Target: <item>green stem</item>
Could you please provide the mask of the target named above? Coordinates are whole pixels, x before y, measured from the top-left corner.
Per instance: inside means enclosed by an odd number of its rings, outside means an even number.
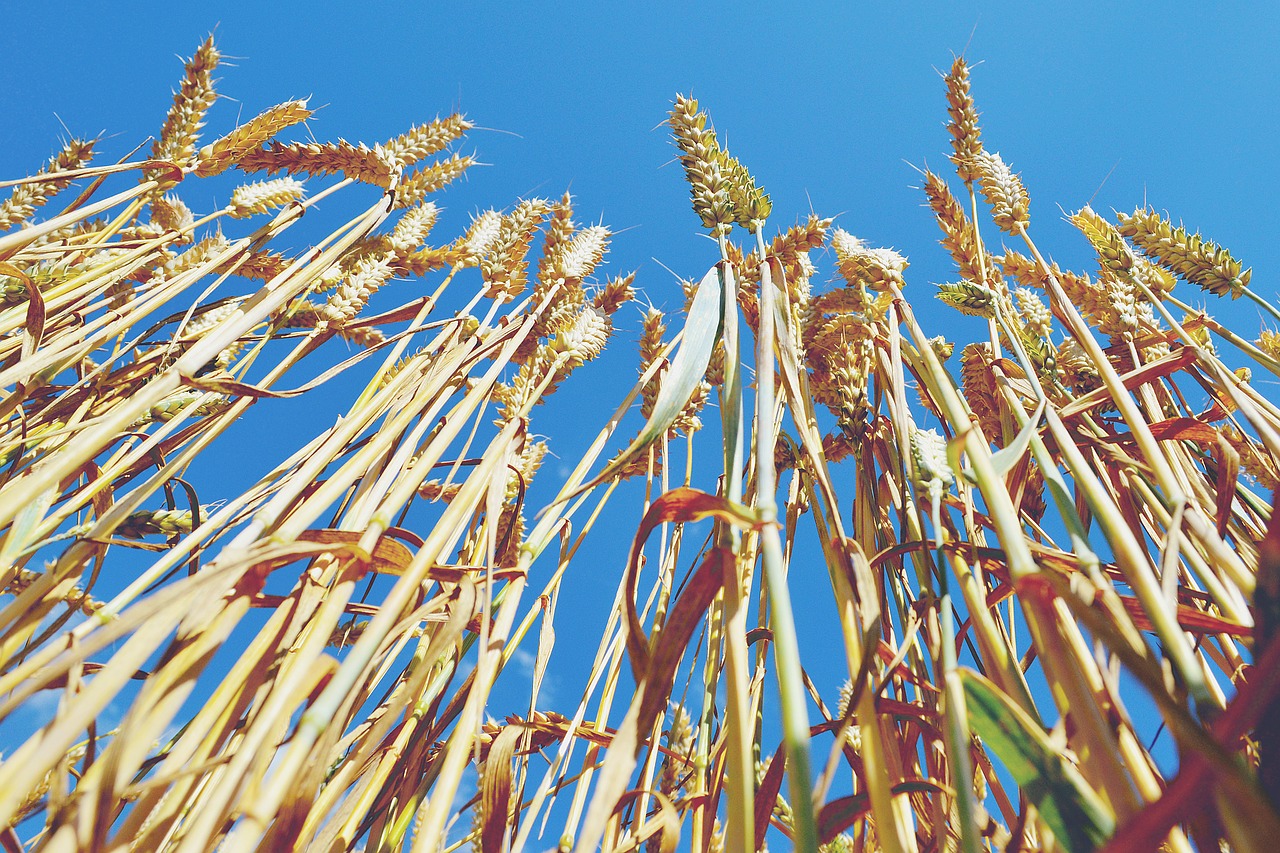
[[[795,850],[805,853],[816,853],[818,840],[814,809],[809,749],[810,731],[801,659],[777,521],[775,450],[774,316],[775,298],[767,250],[757,222],[755,232],[761,263],[760,306],[756,356],[756,448],[757,511],[765,525],[760,532],[765,580],[767,584],[788,764],[789,785],[794,806],[793,821]]]

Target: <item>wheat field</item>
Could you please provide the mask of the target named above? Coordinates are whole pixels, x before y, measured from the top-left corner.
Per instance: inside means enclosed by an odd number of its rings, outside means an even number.
[[[964,57],[951,64],[938,98],[951,132],[948,175],[922,169],[919,188],[956,270],[950,283],[914,281],[904,254],[864,242],[828,217],[779,212],[695,99],[676,95],[665,120],[711,254],[685,285],[683,312],[637,306],[635,275],[600,275],[613,232],[576,221],[572,197],[488,200],[461,233],[439,235],[436,195],[479,162],[461,148],[473,122],[456,113],[376,144],[313,141],[303,128],[328,133],[307,101],[288,100],[230,128],[205,129],[221,54],[210,37],[186,62],[170,113],[154,140],[115,164],[95,161],[96,140],[70,140],[32,175],[0,183],[0,690],[0,846],[7,851],[150,850],[696,851],[1272,850],[1280,832],[1280,528],[1271,519],[1280,474],[1280,411],[1252,379],[1280,372],[1280,332],[1226,326],[1193,302],[1247,299],[1280,328],[1280,312],[1232,253],[1146,204],[1112,216],[1084,207],[1067,214],[1081,238],[1067,266],[1047,260],[1032,237],[1028,186],[982,134]],[[623,306],[644,316],[632,384],[580,410],[582,452],[536,503],[526,497],[557,437],[538,433],[541,402],[584,392],[572,374],[607,348],[636,346],[614,330]],[[556,607],[563,584],[582,583],[583,544],[610,535],[631,543],[626,559],[589,567],[592,582],[616,589],[603,634]],[[299,398],[341,401],[338,417],[267,435],[252,455],[237,422]],[[548,701],[541,687],[559,644],[588,649],[579,696]],[[250,486],[208,502],[198,475],[208,463],[237,464]],[[523,653],[533,670],[521,708],[494,701],[495,687]],[[800,621],[830,611],[836,647],[802,643]],[[817,554],[829,585],[791,583],[793,557]],[[233,186],[219,209],[191,209],[197,185]],[[846,673],[837,692],[810,676],[835,667]],[[622,501],[627,531],[597,524]],[[1174,772],[1154,754],[1159,737],[1177,751]],[[940,328],[981,330],[970,340],[945,340]]]

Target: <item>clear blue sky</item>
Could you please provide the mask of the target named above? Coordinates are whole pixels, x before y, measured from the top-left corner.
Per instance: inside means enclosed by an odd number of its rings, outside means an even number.
[[[677,310],[680,293],[666,266],[685,277],[700,275],[714,259],[714,246],[702,239],[662,122],[675,92],[692,92],[711,113],[721,136],[772,194],[777,228],[815,210],[872,243],[894,246],[913,262],[906,279],[917,295],[954,276],[910,164],[946,169],[945,101],[939,72],[961,51],[976,65],[972,86],[983,117],[984,141],[1022,174],[1032,197],[1032,233],[1064,266],[1093,268],[1085,243],[1061,216],[1091,201],[1096,210],[1129,209],[1145,200],[1227,247],[1254,271],[1253,286],[1273,299],[1280,258],[1276,145],[1280,122],[1280,4],[954,3],[642,3],[307,3],[155,4],[71,2],[50,6],[0,2],[0,176],[17,177],[39,168],[65,135],[106,135],[100,160],[117,159],[160,128],[186,57],[211,29],[227,59],[218,72],[223,99],[209,116],[213,135],[285,99],[308,96],[319,111],[310,124],[317,138],[378,142],[439,114],[461,109],[479,125],[465,145],[488,164],[439,199],[447,211],[436,233],[451,238],[477,208],[507,206],[521,196],[575,193],[578,221],[602,221],[616,230],[608,273],[639,268],[637,284],[647,300]],[[632,374],[639,312],[624,308],[614,352],[575,378],[535,426],[564,460],[574,456],[570,396],[617,390],[609,377]],[[583,600],[582,640],[593,647],[605,614]],[[1258,333],[1257,311],[1240,303],[1227,316],[1250,338]],[[571,656],[572,622],[561,615],[560,651]],[[931,307],[922,312],[938,332],[952,319]],[[561,677],[561,705],[581,688]],[[264,464],[287,455],[279,446],[262,454]]]

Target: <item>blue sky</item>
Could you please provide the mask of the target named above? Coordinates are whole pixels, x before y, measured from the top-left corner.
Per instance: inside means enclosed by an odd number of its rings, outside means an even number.
[[[159,129],[181,72],[181,62],[211,29],[226,59],[218,74],[224,99],[211,111],[209,138],[285,99],[310,96],[316,138],[378,142],[439,114],[461,110],[479,125],[463,147],[488,164],[439,198],[447,212],[436,232],[446,238],[461,232],[473,211],[534,195],[575,194],[578,221],[601,221],[616,230],[607,273],[636,269],[643,298],[674,311],[682,300],[673,275],[699,277],[717,256],[688,207],[686,188],[662,122],[675,92],[691,92],[710,111],[720,135],[774,197],[774,228],[816,211],[874,244],[894,246],[912,260],[907,279],[930,331],[945,332],[954,319],[929,299],[930,284],[955,278],[923,199],[915,166],[949,167],[941,70],[961,51],[974,63],[973,90],[983,117],[983,140],[1021,173],[1031,194],[1032,233],[1065,267],[1093,268],[1084,241],[1061,217],[1089,201],[1100,211],[1131,209],[1145,200],[1227,247],[1254,271],[1253,286],[1273,299],[1280,256],[1276,146],[1280,116],[1280,4],[1161,4],[1072,3],[680,4],[313,3],[145,5],[139,3],[60,3],[57,17],[36,3],[1,3],[0,176],[17,177],[38,168],[66,135],[105,135],[100,160],[117,159]],[[571,401],[604,390],[609,401],[589,423],[592,434],[614,404],[617,376],[631,381],[640,311],[624,308],[612,352],[574,378],[535,425],[562,459],[572,459],[583,413]],[[571,604],[581,606],[583,641],[594,648],[607,599],[562,602],[561,650],[572,644]],[[1254,338],[1260,322],[1254,307],[1214,300],[1214,311]],[[562,704],[581,689],[562,674],[552,688]],[[279,461],[287,448],[263,447],[263,462]],[[636,521],[621,515],[623,551]]]

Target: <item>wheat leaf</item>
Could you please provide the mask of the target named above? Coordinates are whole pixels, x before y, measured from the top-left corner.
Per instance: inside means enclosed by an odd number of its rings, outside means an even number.
[[[1093,850],[1107,839],[1115,829],[1115,820],[1079,772],[1050,741],[1043,729],[991,682],[972,670],[962,669],[961,673],[970,723],[974,730],[1001,760],[1054,835],[1059,846],[1070,853]]]
[[[680,347],[664,377],[650,417],[630,446],[598,475],[576,491],[575,495],[611,478],[650,444],[666,432],[689,401],[693,393],[705,375],[715,345],[721,335],[721,309],[723,287],[718,267],[712,267],[699,284],[687,316]]]

